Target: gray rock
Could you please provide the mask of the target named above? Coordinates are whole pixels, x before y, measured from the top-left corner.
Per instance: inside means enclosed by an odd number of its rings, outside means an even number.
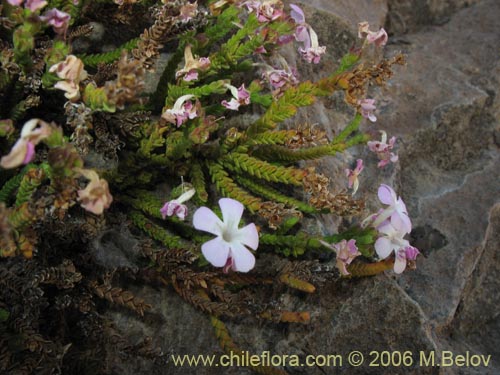
[[[400,34],[409,33],[417,31],[426,25],[436,25],[443,24],[449,21],[453,13],[462,8],[479,2],[482,0],[388,0],[387,29],[392,34]]]

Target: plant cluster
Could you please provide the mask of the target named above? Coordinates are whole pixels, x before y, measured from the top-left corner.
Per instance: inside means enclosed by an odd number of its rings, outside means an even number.
[[[162,360],[150,337],[133,347],[102,314],[103,301],[135,311],[141,317],[155,307],[124,288],[127,283],[145,283],[160,287],[171,286],[183,299],[209,315],[223,350],[238,350],[222,321],[244,317],[282,322],[309,323],[309,312],[283,310],[262,299],[263,290],[285,285],[302,293],[314,293],[318,280],[370,276],[393,268],[398,274],[414,262],[419,252],[403,238],[412,229],[405,205],[390,186],[382,185],[377,193],[384,208],[347,230],[328,236],[304,232],[301,219],[322,213],[345,217],[363,214],[364,201],[354,198],[364,164],[361,158],[353,170],[346,168],[346,180],[333,182],[302,162],[332,156],[356,145],[365,145],[378,156],[380,169],[397,160],[395,138],[373,141],[359,129],[363,118],[375,123],[375,101],[367,97],[369,85],[384,85],[393,73],[391,67],[405,63],[401,55],[375,61],[366,58],[368,49],[380,50],[388,40],[385,30],[371,31],[367,22],[359,25],[360,46],[344,56],[335,72],[315,82],[299,80],[295,67],[279,53],[283,45],[296,44],[299,56],[307,63],[318,64],[326,50],[299,5],[286,6],[279,0],[160,1],[8,0],[0,2],[0,130],[2,154],[0,184],[0,318],[0,370],[15,373],[62,371],[112,373],[115,354]],[[292,120],[298,109],[340,91],[356,113],[352,121],[330,140],[322,129],[301,123],[287,129],[279,125]],[[77,49],[91,37],[101,12],[107,12],[117,35],[129,35],[135,24],[145,23],[145,28],[110,52]],[[320,258],[335,257],[337,267],[326,275],[312,272]],[[105,243],[106,236],[131,242],[118,252]],[[156,89],[145,93],[145,79],[155,71],[158,77]],[[278,254],[275,267],[267,267],[258,259],[264,254]],[[168,52],[168,62],[162,70],[157,67],[162,52]],[[275,368],[255,368],[261,373],[284,373]]]

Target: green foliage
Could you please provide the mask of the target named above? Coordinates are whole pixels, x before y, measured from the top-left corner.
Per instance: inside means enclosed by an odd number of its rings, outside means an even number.
[[[37,169],[33,168],[28,171],[23,177],[20,183],[18,191],[16,197],[15,206],[19,206],[24,203],[29,201],[36,190],[41,184],[45,176],[44,169]]]
[[[305,232],[300,232],[295,235],[263,234],[260,235],[259,241],[260,245],[271,248],[274,252],[280,253],[286,256],[291,256],[296,257],[303,254],[307,251],[316,250],[320,250],[323,246],[320,241],[316,238],[308,236]]]
[[[335,70],[335,74],[339,74],[351,69],[358,63],[360,59],[360,55],[358,54],[353,54],[349,53],[345,55],[342,58],[340,65],[336,71]]]
[[[37,217],[33,213],[27,201],[19,206],[15,207],[8,215],[8,221],[13,228],[20,231],[37,221]]]
[[[373,247],[375,242],[378,237],[378,231],[372,227],[362,228],[355,226],[344,232],[324,237],[324,240],[329,243],[337,243],[343,240],[355,239],[357,248],[362,254],[364,256],[370,259],[374,257],[374,249]]]
[[[311,213],[309,214],[317,213],[317,210],[313,207],[299,200],[284,194],[268,186],[263,185],[252,179],[239,176],[235,180],[239,183],[244,187],[254,193],[268,200],[284,204],[290,207],[295,208],[305,213]]]
[[[212,45],[214,43],[221,40],[236,27],[234,23],[238,21],[238,16],[239,12],[238,8],[234,7],[228,7],[220,14],[216,18],[216,22],[212,25],[208,27],[204,32],[205,36],[207,39],[207,47]]]
[[[273,165],[245,154],[236,153],[231,153],[222,158],[223,165],[229,169],[241,174],[245,173],[270,182],[277,182],[296,185],[301,185],[301,181],[305,174],[304,170],[288,167]]]
[[[215,163],[208,163],[208,167],[211,178],[217,189],[221,194],[223,196],[237,200],[247,207],[252,212],[258,211],[260,209],[262,201],[258,198],[250,194],[238,186],[233,179],[231,179],[221,164]]]
[[[120,59],[123,50],[130,51],[137,47],[137,45],[140,39],[138,38],[134,38],[120,46],[113,51],[97,54],[90,54],[92,55],[83,54],[78,56],[84,63],[85,67],[89,67],[94,68],[99,64],[107,64],[111,63]]]
[[[274,130],[272,131],[267,131],[253,136],[247,140],[246,145],[266,145],[283,144],[294,137],[298,133],[294,130]]]
[[[10,314],[9,311],[6,310],[2,308],[0,308],[0,323],[6,322],[9,318]]]
[[[217,70],[229,69],[237,64],[239,60],[253,53],[258,47],[262,45],[264,41],[264,37],[255,33],[260,24],[255,15],[256,14],[250,14],[244,26],[237,31],[229,40],[220,47],[220,52],[213,57],[211,65],[212,69]],[[248,39],[244,41],[247,37]]]
[[[205,96],[206,97],[210,96],[214,94],[224,94],[228,89],[224,86],[228,81],[220,80],[198,87],[192,87],[173,85],[169,85],[168,92],[169,94],[165,104],[168,107],[172,107],[178,98],[184,95],[193,95],[198,98]]]
[[[14,56],[17,63],[24,68],[25,71],[29,70],[32,65],[31,53],[34,48],[35,44],[34,36],[39,30],[39,23],[26,22],[20,26],[15,29],[13,36],[14,52]]]
[[[196,192],[194,198],[198,203],[205,204],[208,200],[208,194],[206,190],[206,183],[205,178],[201,164],[196,162],[191,166],[190,175],[192,184]]]
[[[26,112],[29,108],[29,107],[26,100],[22,100],[16,104],[12,109],[9,115],[9,116],[12,121],[16,121],[23,118],[24,117]]]
[[[281,97],[272,103],[263,116],[249,127],[247,133],[250,136],[275,128],[277,124],[295,115],[298,107],[312,105],[315,100],[316,87],[310,82],[304,82],[298,86],[287,89]]]
[[[176,249],[185,247],[185,245],[180,237],[173,235],[163,228],[149,220],[143,215],[137,211],[131,211],[128,215],[135,225],[146,233],[152,238],[158,241],[163,245],[170,249]]]
[[[272,104],[273,100],[273,96],[270,94],[261,94],[262,88],[261,84],[259,84],[257,80],[253,80],[255,81],[252,81],[248,88],[248,90],[250,93],[250,99],[251,103],[258,104],[262,105],[263,107],[267,108]],[[245,60],[248,61],[250,60]]]
[[[0,202],[4,202],[7,203],[9,199],[15,190],[18,189],[25,174],[31,169],[35,168],[35,164],[28,164],[19,172],[11,178],[4,184],[0,190]]]
[[[335,137],[332,143],[335,144],[339,144],[343,142],[353,133],[358,130],[360,124],[362,119],[362,117],[360,114],[356,114],[356,115],[352,121]]]
[[[112,113],[116,111],[116,107],[115,103],[110,102],[104,87],[97,87],[94,83],[89,83],[85,88],[83,97],[84,103],[92,109],[98,111],[103,111]]]
[[[355,145],[364,143],[370,138],[363,134],[359,134],[345,142],[341,143],[336,139],[330,144],[297,149],[291,149],[287,147],[278,145],[267,145],[258,147],[253,150],[253,155],[265,160],[288,162],[297,162],[303,160],[314,160],[326,156],[333,155]]]

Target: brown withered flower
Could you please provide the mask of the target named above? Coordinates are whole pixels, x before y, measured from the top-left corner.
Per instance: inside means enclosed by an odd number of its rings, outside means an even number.
[[[109,190],[108,182],[104,179],[101,179],[95,171],[87,169],[79,169],[78,171],[81,175],[90,180],[86,188],[78,191],[78,200],[80,201],[83,208],[88,211],[98,215],[102,214],[105,209],[109,208],[113,200]]]

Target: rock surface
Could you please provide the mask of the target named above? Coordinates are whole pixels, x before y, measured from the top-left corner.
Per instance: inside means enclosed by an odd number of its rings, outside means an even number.
[[[364,124],[376,131],[383,129],[398,138],[400,162],[378,171],[374,158],[361,146],[352,155],[323,161],[318,168],[331,176],[340,175],[347,164],[362,156],[367,165],[361,180],[360,195],[370,196],[375,208],[377,186],[383,182],[394,186],[407,204],[414,226],[412,241],[425,255],[418,260],[417,270],[400,276],[389,273],[371,279],[347,280],[324,287],[311,296],[281,296],[290,309],[311,311],[313,321],[309,326],[265,324],[255,325],[229,323],[231,333],[240,346],[255,353],[268,350],[276,354],[299,354],[303,359],[306,354],[345,354],[342,369],[335,367],[286,367],[290,374],[336,374],[342,371],[353,374],[500,374],[500,258],[500,202],[500,132],[498,120],[500,116],[500,66],[498,55],[500,48],[500,3],[496,0],[403,0],[350,1],[312,0],[304,6],[308,19],[330,51],[318,66],[297,65],[303,77],[314,79],[324,75],[356,41],[356,24],[366,19],[374,25],[386,25],[393,36],[385,52],[388,57],[402,50],[407,56],[407,67],[399,70],[386,88],[370,93],[378,102],[378,122],[374,125]],[[114,316],[117,326],[135,332],[141,329],[155,338],[157,344],[165,353],[192,354],[209,354],[220,351],[207,318],[171,294],[147,289],[141,294],[159,301],[152,317],[144,323],[131,324],[132,317]],[[337,96],[316,104],[313,111],[301,112],[296,120],[322,124],[334,132],[352,116]],[[442,350],[492,356],[489,367],[420,367],[419,352],[429,353],[435,350],[437,364]],[[123,364],[123,373],[186,374],[251,374],[245,368],[176,367],[169,363],[163,366],[142,364]],[[412,363],[407,367],[367,367],[368,361],[375,358],[370,351],[385,351],[413,352]],[[347,354],[354,349],[365,354],[365,365],[354,368],[346,363]],[[321,224],[325,231],[333,231],[330,217]],[[294,51],[290,49],[288,59],[293,58]]]

